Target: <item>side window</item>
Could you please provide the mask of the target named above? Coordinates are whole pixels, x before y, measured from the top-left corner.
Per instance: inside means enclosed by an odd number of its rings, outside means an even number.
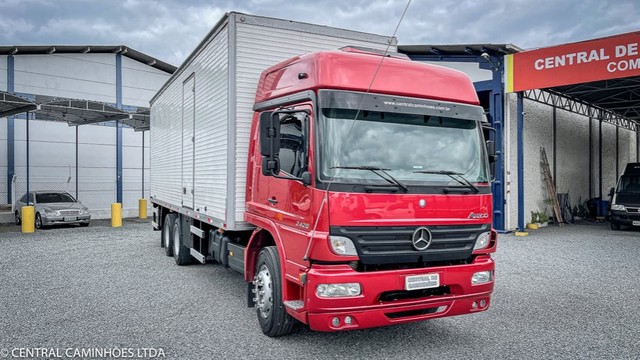
[[[308,159],[307,148],[307,115],[304,113],[299,113],[292,116],[288,116],[281,118],[280,139],[280,150],[279,157],[281,170],[295,177],[301,177],[303,172],[307,170]]]

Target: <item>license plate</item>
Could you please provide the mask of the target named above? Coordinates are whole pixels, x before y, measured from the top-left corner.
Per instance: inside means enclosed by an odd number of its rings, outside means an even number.
[[[77,221],[77,217],[64,217],[64,221]]]
[[[434,274],[429,274],[409,276],[405,277],[405,290],[414,290],[431,288],[440,287],[439,278],[439,274],[433,273]]]
[[[640,221],[633,221],[632,224],[634,226],[640,226]]]

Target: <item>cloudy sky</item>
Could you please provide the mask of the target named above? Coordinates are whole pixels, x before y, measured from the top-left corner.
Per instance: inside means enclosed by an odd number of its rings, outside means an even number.
[[[175,65],[180,64],[225,12],[232,11],[282,18],[386,35],[393,34],[408,0],[251,0],[243,1],[221,0],[0,0],[0,45],[64,45],[68,44],[109,45],[125,45]],[[412,0],[406,15],[399,28],[397,35],[400,44],[510,43],[526,49],[582,40],[640,30],[640,0]]]

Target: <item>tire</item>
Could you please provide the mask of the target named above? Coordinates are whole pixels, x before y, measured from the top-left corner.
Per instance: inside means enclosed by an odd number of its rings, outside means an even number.
[[[36,213],[35,218],[35,228],[38,229],[42,229],[43,227],[42,221],[40,213]]]
[[[256,273],[254,279],[254,288],[256,296],[256,307],[258,320],[264,334],[270,337],[277,337],[289,334],[293,330],[294,320],[286,311],[282,297],[282,280],[280,262],[277,250],[275,246],[270,246],[262,249],[259,256],[256,268]]]
[[[615,222],[611,221],[610,226],[611,224],[611,229],[614,230],[620,230],[620,224]]]
[[[184,244],[182,233],[181,221],[177,218],[173,225],[173,236],[172,234],[173,242],[173,256],[176,264],[180,266],[187,265],[191,263],[191,259],[190,250]]]
[[[162,233],[161,237],[164,243],[164,247],[166,256],[173,256],[173,226],[177,218],[176,214],[166,214],[163,224]]]
[[[15,224],[17,225],[21,225],[21,221],[19,212],[16,209],[15,216]]]

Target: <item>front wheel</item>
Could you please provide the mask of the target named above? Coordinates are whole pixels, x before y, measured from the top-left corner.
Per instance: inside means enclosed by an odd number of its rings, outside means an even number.
[[[16,209],[15,216],[15,223],[16,225],[20,225],[21,223],[20,215],[18,211]]]
[[[41,215],[38,213],[36,213],[35,218],[35,225],[36,229],[42,229],[43,227],[42,218],[41,220]]]
[[[613,221],[611,221],[610,226],[611,224],[611,229],[614,230],[620,230],[620,224]]]
[[[276,337],[286,335],[292,331],[294,323],[294,319],[286,312],[282,297],[282,280],[280,262],[277,250],[273,245],[262,249],[259,256],[254,279],[255,302],[257,311],[257,316],[263,333],[271,337]]]

